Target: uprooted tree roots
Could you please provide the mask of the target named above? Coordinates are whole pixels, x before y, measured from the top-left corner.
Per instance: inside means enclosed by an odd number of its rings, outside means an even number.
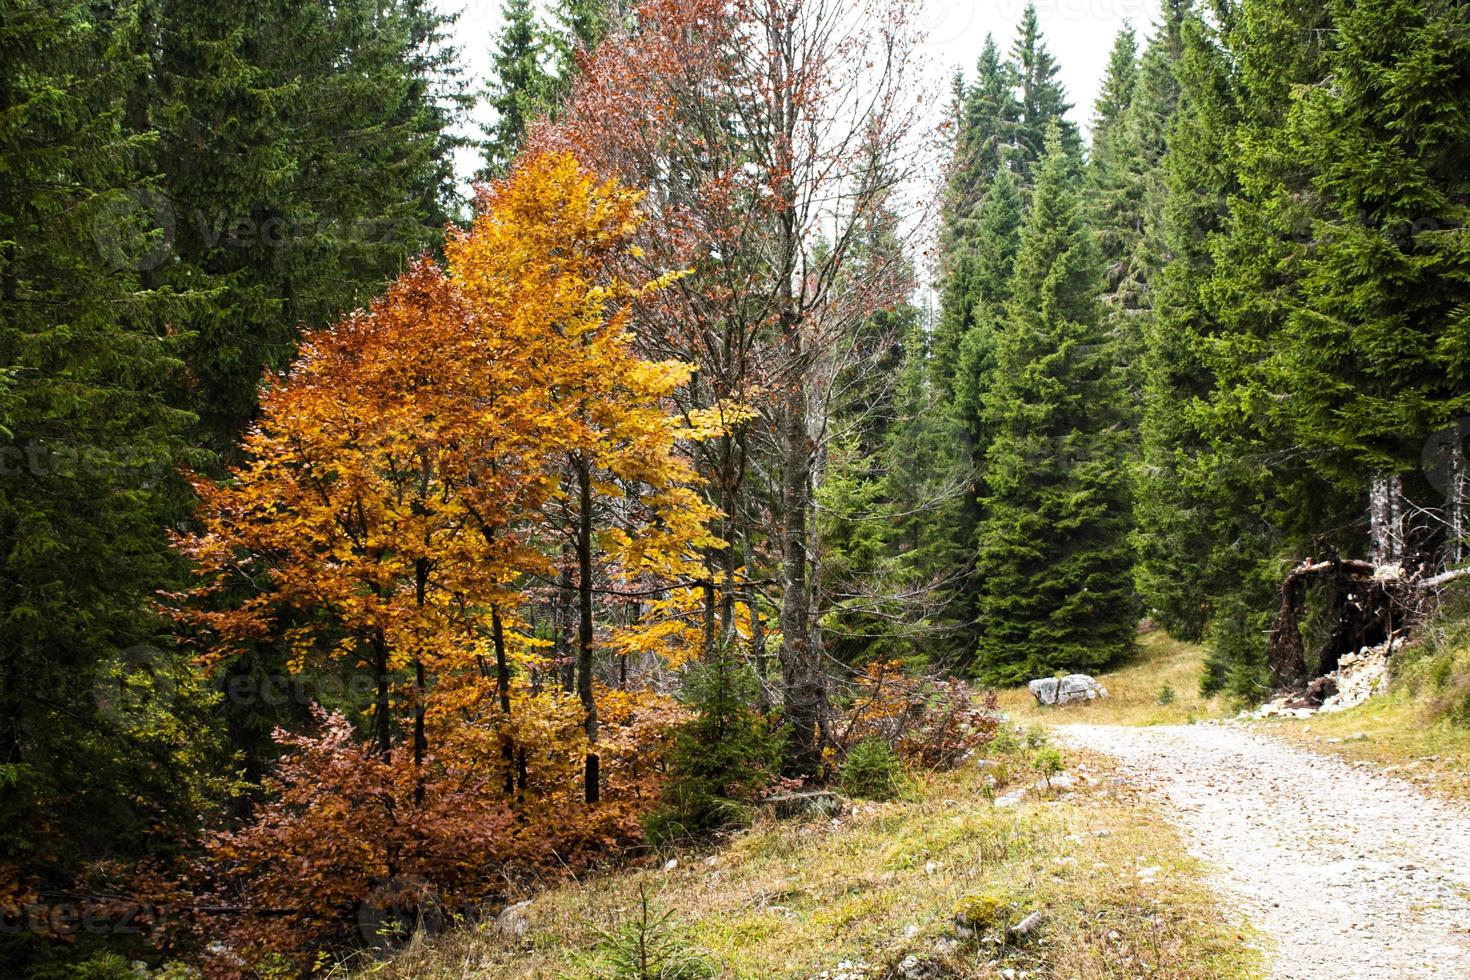
[[[1392,570],[1379,569],[1365,561],[1334,556],[1324,561],[1305,560],[1287,575],[1280,588],[1281,603],[1273,621],[1267,645],[1267,659],[1273,685],[1280,691],[1308,690],[1310,682],[1337,669],[1342,656],[1384,642],[1423,611],[1427,583]],[[1303,621],[1307,614],[1309,595],[1317,597],[1319,608],[1313,611],[1319,638],[1309,659],[1303,635]]]

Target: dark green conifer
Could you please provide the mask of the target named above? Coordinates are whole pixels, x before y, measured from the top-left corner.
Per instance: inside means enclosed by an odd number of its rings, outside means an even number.
[[[984,417],[995,433],[986,457],[984,517],[978,532],[976,577],[980,587],[978,673],[992,683],[1012,683],[1059,670],[1095,670],[1118,661],[1130,649],[1136,618],[1130,582],[1129,505],[1119,421],[1121,392],[1110,343],[1101,326],[1098,299],[1101,274],[1093,233],[1088,227],[1061,126],[1050,133],[1021,237],[1005,321],[996,342],[996,366]]]

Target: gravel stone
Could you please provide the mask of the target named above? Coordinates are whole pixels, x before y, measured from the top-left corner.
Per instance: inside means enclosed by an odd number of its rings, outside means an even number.
[[[1411,785],[1231,724],[1139,727],[1070,725],[1055,728],[1060,741],[1115,756],[1129,782],[1152,790],[1165,804],[1170,818],[1185,831],[1192,852],[1218,869],[1213,884],[1274,943],[1271,977],[1281,980],[1392,980],[1470,976],[1470,808],[1430,798]]]

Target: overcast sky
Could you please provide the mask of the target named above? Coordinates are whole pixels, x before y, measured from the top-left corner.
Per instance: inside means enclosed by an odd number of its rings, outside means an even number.
[[[1048,46],[1060,64],[1060,78],[1074,107],[1071,118],[1086,129],[1114,36],[1128,22],[1146,39],[1159,8],[1158,0],[1037,0],[1038,15]],[[921,19],[929,37],[926,47],[934,77],[945,81],[957,65],[970,73],[988,32],[994,34],[1003,51],[1008,49],[1027,0],[923,0]],[[501,22],[501,0],[438,0],[442,9],[462,11],[456,33],[463,61],[477,90],[483,87]],[[459,162],[462,179],[479,164],[475,153],[466,153]],[[943,111],[942,100],[932,107],[936,113]],[[537,0],[537,7],[545,9],[547,0]]]

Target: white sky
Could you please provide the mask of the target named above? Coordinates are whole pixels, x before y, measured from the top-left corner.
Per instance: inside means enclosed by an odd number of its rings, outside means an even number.
[[[1047,45],[1060,65],[1059,77],[1074,107],[1070,118],[1086,129],[1115,34],[1130,22],[1144,41],[1150,33],[1159,9],[1159,0],[1036,0],[1038,16]],[[969,76],[988,33],[993,33],[1003,52],[1007,52],[1027,0],[922,0],[921,22],[928,34],[927,51],[935,79],[944,84],[956,66],[963,66]],[[462,10],[455,36],[465,68],[476,91],[483,89],[500,25],[501,0],[437,0],[443,10]],[[461,155],[458,168],[462,180],[479,165],[476,152],[470,151]],[[932,106],[936,123],[948,100],[941,100]],[[545,10],[547,0],[536,0],[536,7]],[[486,111],[481,106],[478,119],[484,120]]]

